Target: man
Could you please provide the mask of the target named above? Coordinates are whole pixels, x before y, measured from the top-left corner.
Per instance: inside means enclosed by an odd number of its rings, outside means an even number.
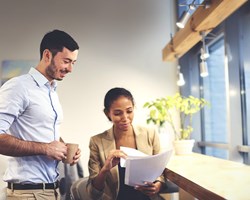
[[[7,182],[7,199],[45,199],[54,200],[60,198],[57,181],[59,175],[57,167],[59,162],[67,156],[67,146],[60,140],[59,127],[62,121],[62,109],[56,91],[56,80],[61,82],[67,73],[72,72],[72,69],[77,59],[79,47],[75,40],[71,36],[64,32],[59,30],[55,30],[45,34],[40,45],[40,61],[35,68],[31,68],[28,74],[13,78],[6,82],[0,89],[0,154],[11,156],[3,179]],[[72,165],[78,162],[80,155],[80,149],[78,149],[73,161]]]

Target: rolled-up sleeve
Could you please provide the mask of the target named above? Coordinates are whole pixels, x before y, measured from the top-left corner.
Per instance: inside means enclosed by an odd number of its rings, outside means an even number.
[[[0,133],[7,133],[11,125],[16,118],[20,115],[21,115],[25,108],[26,101],[25,100],[26,91],[25,90],[21,85],[17,83],[15,78],[5,83],[0,89]]]

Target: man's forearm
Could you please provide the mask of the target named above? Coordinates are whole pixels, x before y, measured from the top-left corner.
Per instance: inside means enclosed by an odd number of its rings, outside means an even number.
[[[46,148],[45,148],[47,144],[43,143],[28,141],[21,140],[13,136],[6,134],[0,134],[0,154],[17,157],[22,156],[42,155],[45,155],[46,153]]]

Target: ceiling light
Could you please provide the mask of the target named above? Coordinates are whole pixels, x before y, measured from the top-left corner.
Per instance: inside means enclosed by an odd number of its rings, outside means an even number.
[[[201,48],[201,53],[200,58],[203,60],[207,59],[210,55],[209,54],[207,46]]]
[[[188,11],[184,11],[180,19],[176,24],[179,28],[184,28],[191,15],[189,11],[188,9]]]
[[[178,64],[177,67],[177,79],[178,77],[177,84],[178,86],[182,86],[186,84],[185,83],[184,77],[182,73],[180,71],[181,66]]]
[[[207,9],[211,7],[211,0],[204,0],[204,8]]]
[[[205,77],[208,76],[208,72],[207,63],[205,60],[202,60],[200,64],[200,75],[201,77]]]
[[[202,43],[201,54],[200,58],[203,60],[207,59],[209,56],[209,52],[207,47],[205,43],[205,39],[206,35],[205,31],[201,31],[200,36],[201,34],[202,39]]]
[[[184,77],[182,73],[179,73],[177,83],[178,86],[182,86],[186,84],[185,83]]]
[[[183,12],[179,22],[176,23],[176,25],[180,28],[184,28],[186,23],[187,23],[187,22],[191,15],[190,10],[193,11],[194,11],[198,8],[197,7],[203,6],[205,10],[211,6],[211,0],[204,0],[202,4],[198,4],[194,2],[196,2],[196,0],[194,0],[190,3],[189,4],[186,0],[186,3],[182,3],[178,5],[180,6],[184,6],[188,7],[188,10]]]
[[[185,2],[187,3],[180,3],[179,6],[188,6],[191,10],[195,10],[197,7],[202,6],[206,9],[211,7],[211,0],[205,0],[200,4],[201,3],[196,3],[195,4],[196,0],[193,0],[192,3],[188,3],[188,1]]]
[[[195,0],[190,4],[189,5],[189,9],[193,10],[197,9],[196,8]]]

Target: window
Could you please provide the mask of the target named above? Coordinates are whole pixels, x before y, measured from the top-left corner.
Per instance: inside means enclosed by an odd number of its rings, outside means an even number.
[[[207,60],[209,76],[201,78],[199,72],[201,42],[197,44],[188,52],[179,59],[186,82],[187,83],[179,89],[182,95],[191,95],[203,97],[212,104],[210,108],[205,107],[202,111],[200,116],[193,120],[194,132],[193,137],[199,144],[193,149],[196,152],[243,163],[250,164],[250,58],[249,54],[250,50],[250,2],[248,1],[245,5],[238,10],[212,31],[217,36],[214,38],[209,38],[206,44],[208,45],[210,57]]]
[[[242,75],[241,82],[241,90],[242,106],[243,122],[242,127],[243,125],[243,145],[250,146],[250,55],[249,57],[250,47],[249,45],[250,41],[250,36],[249,38],[250,32],[250,12],[248,8],[243,16],[242,23],[245,26],[242,26],[242,33],[244,33],[244,37],[242,37],[241,46],[242,44],[242,59],[243,61],[241,67],[241,77]],[[245,163],[250,164],[250,153],[243,153]]]
[[[228,122],[227,118],[228,114],[227,107],[227,93],[226,95],[227,87],[226,85],[227,81],[227,71],[225,67],[225,52],[224,37],[222,36],[215,42],[209,46],[209,53],[210,55],[207,61],[209,76],[200,79],[202,83],[201,88],[203,90],[203,97],[210,102],[211,106],[210,108],[204,108],[204,121],[203,123],[204,127],[204,132],[203,141],[207,142],[218,143],[228,143]],[[214,156],[222,158],[227,158],[227,150],[222,150],[215,147],[205,147],[205,154]]]

